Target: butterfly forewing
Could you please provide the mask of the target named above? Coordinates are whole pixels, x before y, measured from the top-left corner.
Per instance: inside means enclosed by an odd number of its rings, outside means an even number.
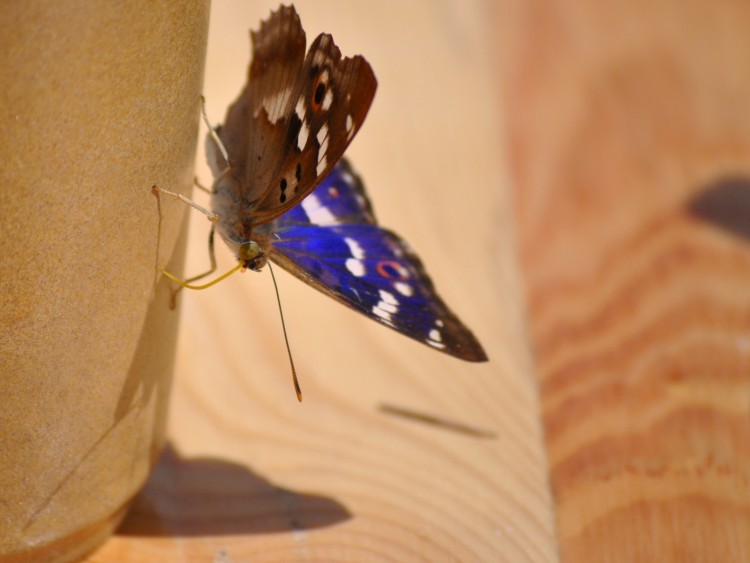
[[[303,79],[292,98],[293,107],[288,117],[287,142],[284,158],[265,192],[254,208],[255,224],[262,224],[278,216],[298,203],[328,174],[341,157],[364,120],[375,93],[376,81],[370,66],[362,57],[342,58],[340,51],[329,34],[320,34],[309,49],[302,71]]]
[[[254,47],[248,86],[229,111],[219,137],[228,147],[232,172],[242,190],[237,198],[250,203],[253,226],[267,223],[299,203],[332,169],[362,124],[373,99],[377,84],[370,65],[361,57],[344,58],[330,35],[322,34],[317,37],[305,56],[305,35],[294,7],[281,7],[252,35]]]
[[[271,172],[268,168],[278,166],[278,139],[284,137],[286,126],[283,121],[288,114],[293,90],[299,81],[305,56],[306,36],[294,7],[282,7],[261,23],[260,30],[251,32],[253,57],[248,72],[248,84],[235,102],[230,107],[219,135],[228,152],[232,172],[242,186],[246,201],[256,201],[262,194]],[[220,163],[219,169],[225,168],[227,163]],[[251,145],[254,151],[252,159],[250,153]],[[279,124],[278,131],[273,127]]]
[[[481,346],[471,332],[445,304],[438,295],[420,260],[399,236],[378,226],[361,182],[343,159],[329,176],[298,206],[269,225],[274,237],[270,258],[286,270],[327,295],[377,321],[436,349],[469,361],[485,361],[486,356]]]

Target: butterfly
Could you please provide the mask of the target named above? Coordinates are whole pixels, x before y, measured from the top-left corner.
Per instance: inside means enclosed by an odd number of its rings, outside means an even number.
[[[249,69],[248,85],[228,110],[224,124],[209,133],[206,147],[214,178],[211,198],[216,230],[236,255],[241,267],[259,271],[269,260],[323,293],[378,322],[441,351],[468,361],[486,361],[487,357],[475,336],[440,299],[420,260],[399,236],[378,226],[361,180],[342,155],[365,120],[378,84],[369,63],[362,56],[343,57],[329,34],[319,34],[306,53],[306,36],[294,7],[281,7],[252,34],[253,56]],[[212,249],[214,228],[209,241]]]

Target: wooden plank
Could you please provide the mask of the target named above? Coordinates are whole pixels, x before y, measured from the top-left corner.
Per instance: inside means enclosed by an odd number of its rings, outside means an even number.
[[[538,362],[551,475],[563,560],[575,561],[750,561],[750,378],[750,254],[747,243],[750,220],[750,114],[744,109],[750,96],[748,77],[750,5],[740,2],[584,2],[573,3],[527,2],[498,13],[501,29],[515,36],[506,102],[523,263],[528,286],[532,342]]]
[[[524,332],[522,297],[501,164],[496,81],[486,6],[482,3],[391,2],[296,2],[310,41],[320,31],[331,32],[344,53],[365,53],[380,79],[372,113],[348,153],[365,180],[381,221],[404,235],[422,256],[444,298],[477,333],[492,361],[484,365],[467,364],[427,349],[344,309],[288,276],[280,275],[280,289],[305,400],[298,405],[293,392],[273,292],[268,275],[240,274],[207,291],[181,295],[182,321],[169,430],[170,447],[121,530],[90,561],[382,561],[548,561],[556,559],[552,511],[535,384]],[[221,1],[213,6],[205,91],[211,118],[218,122],[244,82],[249,53],[248,31],[278,3]],[[187,270],[200,271],[205,265],[206,221],[192,216]],[[382,405],[402,407],[480,431],[458,431],[449,424],[427,424],[386,413]],[[218,260],[227,270],[233,261],[222,246]],[[210,177],[204,165],[198,175]]]

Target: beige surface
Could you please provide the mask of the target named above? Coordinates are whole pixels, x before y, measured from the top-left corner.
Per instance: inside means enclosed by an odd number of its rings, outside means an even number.
[[[4,109],[0,127],[0,235],[4,244],[0,259],[0,560],[18,561],[20,551],[35,561],[90,551],[117,523],[127,502],[143,484],[163,442],[178,316],[159,305],[169,292],[165,283],[157,284],[155,265],[172,259],[176,268],[182,260],[182,245],[176,245],[184,209],[163,209],[165,227],[159,237],[159,213],[149,187],[155,182],[184,187],[190,184],[196,143],[197,99],[202,87],[207,5],[200,2],[131,2],[126,10],[114,3],[20,1],[8,3],[0,15],[0,108]]]
[[[90,561],[429,560],[495,561],[554,560],[555,542],[535,387],[523,325],[523,305],[507,193],[500,120],[487,6],[482,3],[389,2],[297,2],[309,42],[319,31],[331,32],[344,53],[365,53],[380,82],[372,111],[348,153],[365,180],[381,222],[403,234],[424,259],[441,293],[482,341],[492,361],[483,365],[465,364],[407,339],[341,307],[287,275],[278,276],[290,334],[305,399],[300,405],[294,396],[269,274],[240,274],[207,291],[181,295],[182,320],[169,431],[172,446],[121,531]],[[213,7],[205,91],[212,120],[219,122],[244,83],[249,56],[248,32],[277,3],[217,1]],[[494,437],[481,437],[387,415],[378,408],[384,402],[491,432]],[[196,213],[192,216],[187,270],[194,273],[205,268],[208,222]],[[228,269],[233,261],[223,247],[219,249],[219,264]],[[208,170],[199,158],[198,176],[208,180]]]

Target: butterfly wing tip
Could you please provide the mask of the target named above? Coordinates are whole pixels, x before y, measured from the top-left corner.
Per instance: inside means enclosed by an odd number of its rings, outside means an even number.
[[[484,363],[490,361],[484,350],[481,349],[477,351],[473,351],[470,355],[461,358],[474,363]]]
[[[475,342],[468,346],[460,346],[452,350],[444,350],[448,353],[459,359],[474,363],[481,363],[490,361],[482,346],[478,342]]]

